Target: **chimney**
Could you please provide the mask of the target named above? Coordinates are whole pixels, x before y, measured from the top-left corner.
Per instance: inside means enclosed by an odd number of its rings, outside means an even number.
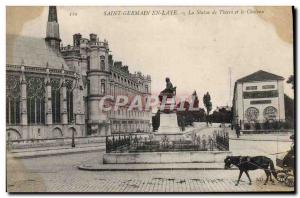
[[[110,54],[108,57],[108,62],[111,67],[113,64],[113,56]]]
[[[79,33],[75,34],[73,36],[73,46],[75,47],[79,47],[80,45],[80,40],[82,37],[83,36]]]
[[[97,40],[97,34],[91,33],[90,36],[90,41],[92,42],[96,42]]]
[[[116,61],[118,62],[114,62],[114,66],[117,67],[122,67],[122,62],[120,61]]]

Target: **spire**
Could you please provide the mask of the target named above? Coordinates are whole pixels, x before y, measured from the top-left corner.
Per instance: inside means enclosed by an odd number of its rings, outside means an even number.
[[[57,19],[57,13],[56,6],[49,6],[48,21],[49,22],[58,22]]]
[[[46,33],[46,37],[45,39],[49,47],[50,47],[56,51],[58,52],[60,48],[60,43],[61,41],[59,31],[59,27],[57,15],[57,11],[56,6],[50,6],[49,9],[47,27]]]

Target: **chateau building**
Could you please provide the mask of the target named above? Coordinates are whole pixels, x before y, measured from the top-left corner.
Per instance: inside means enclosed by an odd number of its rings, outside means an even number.
[[[127,106],[115,111],[104,112],[99,106],[100,101],[104,95],[112,95],[113,99],[108,102],[115,104],[117,95],[125,95],[131,97],[138,95],[145,97],[151,95],[151,79],[149,75],[145,76],[140,72],[130,73],[127,66],[118,61],[114,61],[109,49],[108,41],[100,41],[96,34],[90,34],[88,38],[84,38],[79,33],[73,35],[73,45],[62,46],[59,31],[59,27],[56,7],[50,5],[47,25],[46,38],[36,38],[13,35],[7,35],[6,91],[6,130],[10,139],[47,139],[63,137],[95,135],[107,136],[113,134],[139,132],[150,132],[151,111],[147,111],[134,109],[129,111]]]
[[[239,124],[241,127],[241,129],[247,129],[246,125],[250,129],[254,129],[257,124],[269,123],[276,122],[285,122],[284,92],[283,83],[284,78],[280,76],[261,70],[240,79],[236,81],[234,89],[233,106],[233,124]]]

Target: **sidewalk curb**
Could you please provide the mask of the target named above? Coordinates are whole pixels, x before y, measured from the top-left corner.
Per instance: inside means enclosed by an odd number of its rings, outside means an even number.
[[[10,150],[10,153],[14,154],[21,153],[39,152],[52,151],[61,151],[65,150],[65,151],[77,149],[92,148],[103,146],[105,146],[105,144],[99,144],[91,145],[91,147],[88,143],[87,146],[83,146],[81,145],[77,146],[74,148],[70,147],[72,146],[64,147],[66,146],[60,147],[45,147],[41,149],[39,148],[41,147],[37,147],[37,150],[33,151],[35,150],[25,149],[27,150],[21,149],[22,150],[24,151],[19,151],[20,149],[14,149]],[[36,148],[32,148],[30,149],[34,149]]]
[[[85,153],[92,152],[103,151],[106,149],[104,148],[95,148],[93,149],[85,150],[73,151],[69,152],[53,153],[38,154],[28,155],[18,155],[12,154],[12,157],[16,159],[26,159],[35,158],[46,157],[62,155],[74,154]]]
[[[294,141],[286,140],[277,140],[273,139],[275,140],[267,139],[261,139],[263,140],[255,139],[251,139],[237,138],[229,138],[229,140],[236,140],[251,141],[265,141],[280,142],[292,142]]]
[[[99,168],[88,168],[80,166],[77,166],[78,169],[84,171],[147,171],[164,170],[224,170],[224,168],[152,168],[154,169],[146,168],[142,168],[132,169],[128,168],[128,169],[123,168],[119,169],[107,168],[103,169]],[[227,169],[230,170],[239,170],[236,168],[230,168],[232,169]]]
[[[101,168],[85,167],[84,165],[80,165],[76,167],[79,168],[77,169],[84,171],[147,171],[164,170],[225,170],[225,169],[220,167],[220,168],[208,168],[200,167],[202,168],[190,167],[174,167],[166,168],[168,167],[156,168]],[[232,168],[230,169],[226,169],[229,170],[238,170],[238,168]]]

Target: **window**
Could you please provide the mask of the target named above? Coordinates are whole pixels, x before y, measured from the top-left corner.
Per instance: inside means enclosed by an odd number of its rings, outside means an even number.
[[[269,91],[261,91],[247,92],[243,92],[243,95],[244,99],[255,98],[271,98],[278,97],[278,91],[276,90],[271,90]]]
[[[263,114],[265,118],[265,119],[270,120],[275,120],[277,115],[277,110],[276,108],[272,106],[269,106],[265,108]]]
[[[117,95],[117,85],[114,85],[113,88],[113,93],[115,99]]]
[[[51,79],[51,89],[52,107],[52,120],[54,124],[59,123],[61,123],[60,106],[60,86],[60,79]]]
[[[70,123],[74,122],[74,118],[73,105],[73,81],[71,80],[66,80],[67,96],[67,107],[68,119],[68,123]]]
[[[19,124],[20,122],[20,92],[21,94],[20,85],[19,76],[11,75],[7,75],[6,78],[6,123],[10,125]]]
[[[101,94],[105,94],[105,80],[103,79],[101,79]]]
[[[45,92],[44,79],[39,77],[27,77],[27,105],[28,123],[31,124],[45,124]]]
[[[246,90],[257,90],[257,86],[248,86],[247,85]]]
[[[275,87],[275,85],[264,85],[263,84],[262,89],[274,89]]]
[[[146,92],[147,94],[149,91],[148,85],[145,86]]]
[[[271,100],[253,100],[255,101],[250,101],[251,106],[252,105],[257,104],[270,104],[271,102]]]
[[[246,117],[249,122],[252,121],[257,121],[257,119],[259,114],[259,110],[257,108],[251,107],[247,109],[245,113],[246,115]]]
[[[88,56],[87,59],[87,69],[89,72],[90,68],[90,56]]]
[[[101,71],[105,71],[105,61],[102,59],[100,62],[100,67]]]
[[[88,78],[87,83],[87,94],[89,95],[91,93],[90,86],[90,80]]]

